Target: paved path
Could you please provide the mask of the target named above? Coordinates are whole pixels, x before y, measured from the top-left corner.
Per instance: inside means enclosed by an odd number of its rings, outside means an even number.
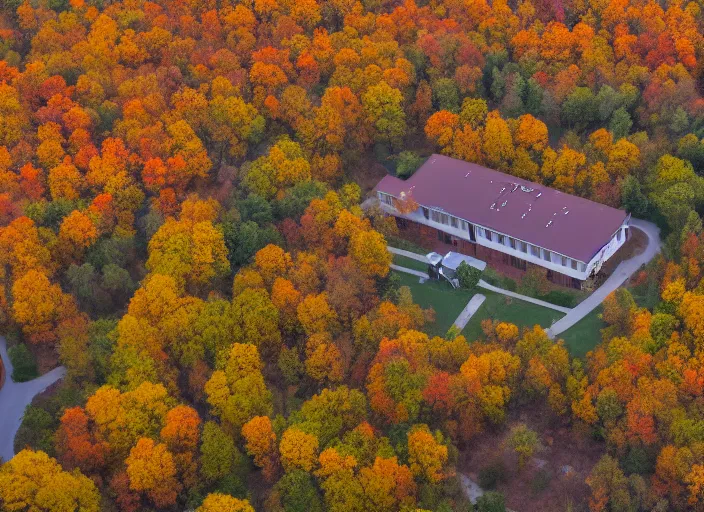
[[[454,324],[458,329],[462,330],[466,325],[471,318],[477,311],[486,299],[486,296],[482,294],[474,294],[468,303],[462,311],[458,316],[454,323]]]
[[[419,254],[409,251],[392,247],[387,245],[387,250],[393,254],[404,256],[424,263],[429,264],[429,261],[425,255]]]
[[[21,422],[26,406],[30,404],[33,398],[65,375],[66,371],[64,367],[58,367],[43,375],[31,381],[16,384],[12,379],[12,366],[7,353],[6,341],[4,337],[0,336],[0,355],[4,364],[6,372],[5,384],[0,390],[0,457],[4,462],[14,457],[14,439]]]
[[[654,258],[660,251],[662,245],[659,234],[659,229],[652,223],[639,219],[632,218],[630,224],[644,232],[648,239],[648,244],[642,253],[620,263],[609,278],[603,284],[581,303],[574,308],[564,317],[551,326],[546,332],[552,338],[570,328],[592,311],[612,292],[619,287],[630,277],[644,265]]]
[[[567,313],[571,311],[571,309],[528,296],[520,294],[494,286],[481,279],[478,284],[479,287],[488,290],[510,297],[527,302],[537,305],[555,310],[563,313]]]
[[[479,287],[488,290],[531,303],[565,313],[564,317],[559,320],[546,330],[549,337],[553,338],[573,326],[597,307],[608,295],[619,287],[644,265],[653,259],[661,250],[662,244],[659,234],[659,228],[650,222],[639,219],[631,218],[630,225],[643,231],[647,236],[648,244],[643,252],[630,259],[621,262],[601,287],[596,290],[582,302],[572,309],[556,305],[537,299],[496,287],[482,280],[478,283]],[[389,252],[427,263],[427,258],[423,255],[400,249],[388,247]],[[426,277],[426,274],[402,267],[391,265],[396,270]]]
[[[520,294],[494,286],[481,279],[477,285],[481,288],[541,306],[549,308],[564,313],[571,312],[570,308],[560,306],[544,301]],[[424,255],[420,255],[412,252],[392,247],[386,247],[391,253],[407,257],[421,262],[428,263],[427,259]],[[392,264],[390,267],[395,270],[415,275],[429,279],[428,274]]]

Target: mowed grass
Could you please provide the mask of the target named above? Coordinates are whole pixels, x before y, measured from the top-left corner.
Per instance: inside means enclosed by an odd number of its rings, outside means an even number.
[[[599,316],[603,310],[601,304],[590,313],[573,326],[556,337],[564,340],[566,346],[573,357],[578,357],[582,358],[591,350],[601,342],[601,329],[607,326]]]
[[[435,310],[436,318],[434,323],[425,326],[425,331],[430,335],[444,336],[457,317],[467,304],[474,293],[459,289],[455,289],[446,281],[429,280],[420,285],[418,277],[396,271],[400,279],[402,286],[408,286],[411,290],[414,302],[418,304],[425,309],[431,307]]]
[[[470,342],[485,337],[481,327],[481,321],[489,319],[512,323],[520,328],[527,327],[532,327],[537,324],[543,327],[548,327],[554,322],[561,318],[564,314],[558,311],[533,304],[486,290],[479,289],[478,292],[486,295],[486,300],[465,327],[462,333]]]
[[[400,266],[427,273],[428,269],[428,264],[426,261],[425,263],[409,257],[395,254],[393,256],[393,263]]]

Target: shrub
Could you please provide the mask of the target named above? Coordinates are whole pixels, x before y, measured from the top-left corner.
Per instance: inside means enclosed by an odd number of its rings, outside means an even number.
[[[517,291],[517,284],[515,280],[507,276],[502,275],[492,268],[488,267],[483,271],[482,278],[488,283],[494,286],[511,291]]]
[[[483,273],[483,279],[488,283],[494,286],[501,287],[502,277],[497,271],[490,267],[486,267]]]
[[[474,289],[477,285],[481,277],[482,273],[480,270],[468,264],[463,260],[455,271],[461,287],[470,290]]]
[[[519,288],[520,293],[533,297],[538,297],[539,295],[546,294],[549,292],[550,283],[547,278],[547,272],[544,268],[533,266],[527,270],[522,279]]]
[[[512,428],[507,440],[508,445],[511,447],[518,456],[519,466],[523,467],[528,460],[532,457],[535,450],[538,446],[538,436],[536,432],[529,428],[524,424],[518,424]]]
[[[501,492],[491,491],[486,493],[477,499],[476,508],[477,506],[477,512],[505,512],[506,510],[504,495]]]
[[[540,299],[555,305],[571,308],[576,305],[576,296],[570,292],[557,290],[553,290],[541,296],[540,295]]]
[[[38,375],[36,364],[34,357],[25,344],[20,344],[9,349],[8,354],[13,367],[12,379],[16,382],[24,382],[36,378]]]
[[[498,484],[504,482],[506,479],[506,469],[502,461],[498,460],[480,469],[478,476],[478,482],[481,488],[488,490],[494,489]]]

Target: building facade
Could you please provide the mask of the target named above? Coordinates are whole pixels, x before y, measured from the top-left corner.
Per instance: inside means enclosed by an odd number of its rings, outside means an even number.
[[[602,265],[627,241],[630,216],[625,212],[472,164],[435,154],[406,182],[387,175],[375,188],[383,212],[396,217],[399,228],[430,242],[434,240],[453,246],[455,250],[481,259],[494,266],[505,265],[524,273],[532,264],[545,268],[551,281],[560,285],[581,288],[583,282],[598,273]]]

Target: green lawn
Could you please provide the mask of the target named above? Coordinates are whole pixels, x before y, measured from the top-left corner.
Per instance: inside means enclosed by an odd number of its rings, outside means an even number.
[[[520,328],[533,326],[537,324],[547,328],[555,321],[561,318],[564,314],[554,310],[512,298],[508,298],[500,294],[480,289],[479,293],[485,294],[486,299],[480,308],[470,320],[462,333],[470,342],[484,337],[481,327],[481,321],[488,318],[515,324]]]
[[[453,289],[448,282],[431,280],[420,285],[418,277],[403,273],[395,272],[400,276],[401,285],[408,286],[411,290],[414,302],[425,308],[433,307],[437,316],[435,322],[426,326],[425,330],[431,335],[444,336],[459,314],[467,304],[473,293],[459,289]]]
[[[393,263],[400,266],[420,271],[427,273],[428,269],[428,264],[405,256],[394,254],[393,257]]]
[[[597,345],[601,342],[600,330],[607,326],[599,317],[602,311],[601,305],[594,310],[576,324],[558,336],[558,338],[563,339],[567,348],[573,357],[584,357],[588,351],[592,350]]]

